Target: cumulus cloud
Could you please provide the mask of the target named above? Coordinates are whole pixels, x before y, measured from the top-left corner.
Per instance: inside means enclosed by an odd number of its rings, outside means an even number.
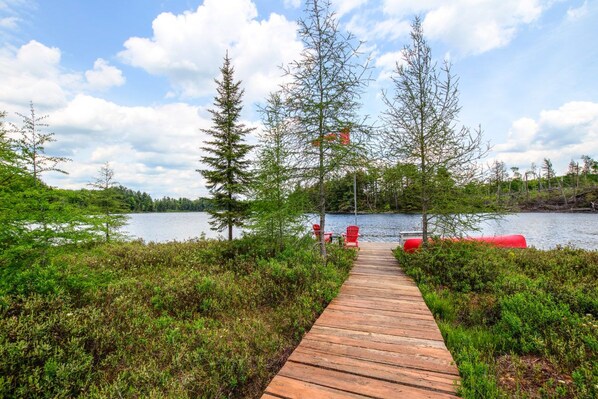
[[[122,71],[115,67],[110,65],[107,61],[99,57],[94,63],[93,69],[85,72],[85,77],[88,83],[89,88],[96,90],[103,90],[115,86],[121,86],[125,83],[125,79],[123,76]]]
[[[401,51],[391,52],[385,53],[377,57],[375,61],[375,67],[381,71],[378,77],[378,82],[388,80],[396,73],[397,65],[404,65],[405,63],[404,54],[402,50]]]
[[[60,69],[61,52],[58,48],[46,46],[33,40],[17,49],[7,48],[0,49],[0,92],[0,101],[1,105],[12,104],[26,104],[30,101],[51,108],[63,105],[67,102],[68,92],[67,87],[78,83],[80,77],[75,74],[65,73]]]
[[[169,79],[176,93],[186,97],[199,97],[213,94],[214,88],[213,79],[218,76],[224,54],[228,49],[236,71],[236,78],[244,81],[248,102],[263,98],[269,91],[274,90],[281,81],[281,73],[278,66],[295,58],[301,49],[301,44],[296,37],[296,24],[277,14],[271,14],[268,19],[258,20],[255,4],[249,0],[206,0],[194,11],[187,11],[182,14],[162,13],[152,22],[153,38],[131,37],[124,44],[125,50],[119,53],[120,59],[133,66],[142,68],[151,74],[165,76]]]
[[[193,198],[207,193],[203,179],[195,170],[202,167],[199,161],[202,155],[200,148],[208,137],[199,129],[210,127],[211,121],[204,108],[183,103],[174,103],[156,106],[126,106],[88,95],[78,94],[64,107],[51,113],[48,121],[58,140],[48,147],[48,153],[70,157],[74,161],[64,166],[68,176],[48,175],[48,183],[70,188],[81,188],[94,177],[102,164],[109,161],[115,172],[115,178],[123,185],[149,192],[155,197],[178,195]]]
[[[27,114],[29,101],[33,101],[39,114],[48,114],[49,131],[55,132],[57,141],[46,146],[47,154],[69,157],[74,160],[63,167],[70,174],[64,175],[48,173],[45,179],[49,184],[67,188],[82,188],[97,175],[97,171],[103,163],[109,161],[116,172],[116,179],[125,186],[150,192],[153,196],[174,195],[193,197],[207,194],[202,178],[195,170],[200,167],[201,147],[206,138],[200,129],[211,126],[210,116],[205,108],[180,102],[147,106],[125,106],[86,93],[92,89],[97,90],[125,83],[122,72],[99,57],[95,62],[93,68],[85,72],[68,71],[61,64],[61,50],[35,41],[31,41],[18,48],[6,47],[0,49],[0,110],[9,110],[8,119],[19,124],[14,111]]]
[[[490,0],[481,2],[476,0],[456,0],[448,2],[443,0],[382,0],[382,11],[385,17],[376,22],[376,25],[387,24],[382,32],[390,36],[393,31],[388,21],[395,21],[397,29],[404,30],[404,26],[400,24],[418,14],[423,16],[423,28],[428,37],[446,42],[464,54],[478,54],[504,46],[511,42],[520,28],[525,25],[538,20],[541,15],[553,2],[552,0]]]
[[[543,158],[550,158],[557,169],[563,171],[571,159],[578,159],[585,154],[598,158],[598,103],[588,102],[569,102],[557,109],[542,111],[537,119],[527,118],[518,119],[513,123],[508,135],[507,141],[494,147],[496,158],[504,161],[508,164],[525,167],[532,162],[540,163]]]

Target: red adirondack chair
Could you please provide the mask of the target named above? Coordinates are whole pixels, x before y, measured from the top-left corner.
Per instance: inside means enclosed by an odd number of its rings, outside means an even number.
[[[321,232],[320,225],[318,224],[313,224],[313,228],[315,237],[318,242],[320,239],[320,230]],[[331,232],[325,232],[324,235],[324,241],[327,242],[331,242],[333,233]]]
[[[342,234],[342,235],[344,239],[344,246],[347,247],[353,247],[358,248],[359,246],[358,241],[359,231],[359,227],[357,226],[352,225],[347,227],[347,232]]]

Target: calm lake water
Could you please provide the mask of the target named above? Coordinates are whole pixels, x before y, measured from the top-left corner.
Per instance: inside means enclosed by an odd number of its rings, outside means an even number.
[[[575,247],[587,249],[598,249],[598,213],[582,214],[546,213],[520,213],[506,216],[501,222],[491,222],[482,226],[482,234],[474,234],[489,236],[511,234],[523,234],[526,238],[528,245],[541,249],[548,249],[567,244]],[[208,223],[209,217],[207,213],[199,212],[187,213],[159,213],[131,214],[125,232],[132,237],[140,238],[146,241],[163,242],[176,240],[181,241],[199,237],[203,232],[207,238],[217,238],[219,234],[211,230]],[[403,214],[370,214],[357,216],[357,223],[360,227],[360,241],[395,242],[399,240],[399,231],[418,230],[420,226],[420,216]],[[331,231],[336,235],[344,232],[347,226],[355,223],[353,215],[331,215],[326,218],[326,231]],[[314,215],[306,220],[306,228],[310,228],[312,223],[317,223],[317,219]],[[242,234],[236,229],[236,236]]]

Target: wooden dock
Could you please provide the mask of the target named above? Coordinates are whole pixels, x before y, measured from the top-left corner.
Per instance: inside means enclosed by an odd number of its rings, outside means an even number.
[[[284,398],[326,399],[351,398],[455,398],[458,371],[444,343],[439,330],[416,285],[399,267],[390,249],[397,246],[387,243],[360,243],[361,250],[349,277],[342,287],[338,296],[328,306],[288,359],[283,367],[266,388],[263,399]]]

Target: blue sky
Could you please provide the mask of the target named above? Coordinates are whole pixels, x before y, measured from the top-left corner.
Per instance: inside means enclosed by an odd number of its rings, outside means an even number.
[[[119,182],[131,188],[148,192],[154,197],[208,195],[197,169],[201,168],[199,147],[206,136],[198,129],[210,127],[209,113],[215,88],[214,82],[225,51],[229,49],[238,77],[246,88],[244,122],[260,129],[256,105],[281,82],[280,65],[295,59],[302,46],[296,35],[296,20],[302,13],[302,0],[132,0],[122,1],[44,0],[0,0],[0,109],[8,112],[10,120],[15,121],[15,112],[26,112],[29,101],[33,101],[39,114],[50,114],[48,121],[58,141],[48,148],[49,153],[71,157],[72,162],[64,166],[70,175],[47,175],[46,180],[54,186],[79,188],[92,181],[102,163],[110,161]],[[571,159],[586,154],[598,159],[598,0],[335,0],[331,0],[343,27],[365,42],[374,66],[373,79],[364,98],[364,110],[374,122],[382,110],[381,89],[392,90],[390,75],[408,38],[409,24],[415,14],[420,16],[435,59],[449,58],[460,80],[461,122],[469,126],[481,125],[494,150],[486,162],[498,159],[524,170],[548,156],[561,174]]]

